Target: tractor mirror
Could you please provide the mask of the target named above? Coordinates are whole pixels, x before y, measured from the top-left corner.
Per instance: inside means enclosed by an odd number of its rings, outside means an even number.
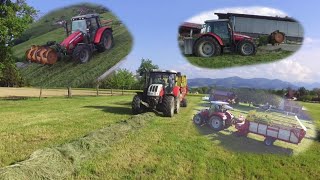
[[[177,72],[177,76],[181,76],[181,72]]]

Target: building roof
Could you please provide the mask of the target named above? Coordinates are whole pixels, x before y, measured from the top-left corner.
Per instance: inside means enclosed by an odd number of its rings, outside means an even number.
[[[218,21],[223,22],[227,22],[230,20],[228,19],[214,19],[212,20],[206,20],[205,23],[216,22]]]
[[[202,29],[202,24],[192,23],[188,22],[184,22],[180,27],[186,28],[197,29]]]
[[[234,95],[234,93],[232,92],[217,90],[215,90],[213,94],[216,95],[227,96]]]
[[[259,19],[263,19],[272,20],[283,21],[296,22],[296,20],[292,18],[288,17],[284,17],[268,16],[254,15],[246,14],[230,13],[215,13],[219,18],[220,19],[228,19],[233,16],[238,17],[252,18]]]

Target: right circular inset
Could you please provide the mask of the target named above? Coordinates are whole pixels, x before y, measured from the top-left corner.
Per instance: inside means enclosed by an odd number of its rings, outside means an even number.
[[[178,37],[179,46],[182,53],[190,63],[196,66],[207,68],[222,68],[258,64],[272,62],[283,59],[295,53],[302,45],[304,33],[302,25],[296,20],[280,10],[264,7],[236,7],[230,8],[218,9],[204,12],[194,16],[184,22],[179,26]]]

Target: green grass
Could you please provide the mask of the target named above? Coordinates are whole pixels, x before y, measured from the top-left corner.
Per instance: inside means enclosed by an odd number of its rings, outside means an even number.
[[[255,64],[268,63],[283,59],[293,54],[294,53],[289,51],[269,52],[259,52],[259,51],[253,56],[242,56],[242,55],[226,53],[216,57],[208,58],[190,56],[186,56],[187,60],[192,64],[196,66],[207,68],[223,68],[239,66],[251,65]]]
[[[273,147],[265,147],[261,141],[249,138],[240,138],[227,133],[228,129],[222,132],[216,133],[205,127],[196,128],[191,119],[200,101],[200,97],[188,97],[189,103],[189,107],[183,109],[181,114],[175,116],[171,119],[159,117],[154,118],[146,127],[138,132],[132,134],[118,143],[108,152],[102,155],[97,156],[91,160],[81,165],[81,169],[76,176],[77,179],[179,179],[220,179],[262,179],[266,178],[275,179],[317,179],[320,175],[320,169],[315,165],[320,163],[320,143],[315,142],[304,152],[294,156],[285,155],[290,149],[283,148],[277,144]],[[319,113],[319,109],[315,109],[311,114],[315,115]],[[252,153],[250,148],[256,148]],[[245,148],[240,151],[239,148]],[[298,147],[294,145],[293,148]]]
[[[85,64],[81,64],[74,62],[70,59],[66,59],[58,62],[52,66],[36,64],[33,63],[24,68],[20,69],[22,75],[30,85],[34,86],[53,87],[65,87],[69,86],[76,87],[92,87],[96,79],[106,71],[128,55],[132,47],[132,37],[124,25],[113,25],[113,32],[115,44],[111,50],[101,53],[95,53],[90,61]],[[65,38],[65,34],[62,28],[47,33],[20,44],[14,47],[13,48],[14,55],[17,59],[24,60],[25,51],[34,44],[41,45],[51,40],[61,41]],[[117,18],[110,13],[102,14],[103,19],[108,19],[117,20]]]
[[[201,97],[188,96],[189,107],[181,109],[181,113],[171,118],[165,118],[161,116],[152,116],[148,122],[140,129],[126,135],[121,139],[115,142],[106,150],[95,154],[81,163],[74,175],[76,179],[182,179],[239,179],[317,179],[320,175],[320,170],[317,165],[320,161],[320,143],[309,139],[303,139],[314,142],[307,149],[293,156],[287,154],[302,146],[288,145],[276,142],[274,147],[265,147],[260,139],[250,135],[248,138],[242,137],[237,137],[232,134],[232,128],[219,132],[214,132],[206,127],[198,127],[193,124],[192,117],[201,108]],[[88,132],[130,117],[130,104],[132,96],[119,96],[115,97],[79,97],[70,99],[60,98],[48,98],[41,101],[34,99],[23,101],[0,101],[0,114],[5,120],[1,119],[1,142],[0,154],[2,165],[22,159],[38,148],[49,147],[64,143],[82,136]],[[319,123],[320,108],[318,104],[305,104],[315,121]],[[251,108],[243,107],[240,111],[246,112]]]
[[[55,146],[85,135],[94,130],[127,118],[131,115],[131,111],[130,107],[127,103],[131,96],[112,96],[107,97],[75,97],[71,99],[63,98],[48,98],[40,100],[33,98],[26,100],[10,101],[0,100],[0,112],[1,116],[0,121],[0,167],[8,165],[14,162],[24,160],[35,150],[50,146]]]

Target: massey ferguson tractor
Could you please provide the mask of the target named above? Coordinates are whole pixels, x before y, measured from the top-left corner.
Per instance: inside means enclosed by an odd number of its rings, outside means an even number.
[[[210,101],[211,105],[209,109],[205,109],[201,111],[193,117],[193,120],[196,125],[200,126],[204,124],[206,124],[210,126],[214,131],[219,131],[227,128],[231,126],[235,123],[236,119],[229,111],[233,108],[227,105],[230,103],[219,101]]]
[[[112,28],[109,26],[102,26],[101,23],[99,14],[89,14],[85,15],[77,16],[71,19],[71,35],[69,32],[67,23],[65,27],[67,33],[67,37],[61,43],[57,43],[54,41],[48,41],[45,45],[39,46],[34,45],[26,51],[26,59],[31,62],[45,64],[55,64],[57,60],[62,58],[66,56],[71,58],[77,62],[81,63],[85,63],[89,61],[94,51],[103,52],[112,48],[113,44],[113,39]]]
[[[163,115],[167,117],[172,117],[175,113],[178,114],[180,107],[186,107],[187,103],[186,96],[188,91],[187,86],[187,80],[185,75],[181,75],[181,73],[176,71],[168,70],[154,70],[144,73],[145,81],[144,88],[143,92],[137,92],[133,99],[132,104],[132,110],[133,114],[139,114],[144,112],[149,109],[157,110],[163,112]]]
[[[256,46],[254,42],[253,43],[253,38],[248,36],[236,33],[232,30],[230,22],[228,19],[220,19],[218,20],[209,20],[205,21],[205,23],[202,27],[201,32],[198,27],[190,26],[189,23],[185,23],[185,28],[189,27],[192,30],[189,37],[184,37],[184,54],[189,55],[193,54],[197,56],[204,57],[210,57],[217,56],[224,52],[235,52],[245,56],[255,55],[256,51]],[[201,33],[192,35],[193,30]],[[183,30],[184,24],[180,28],[180,35]]]

